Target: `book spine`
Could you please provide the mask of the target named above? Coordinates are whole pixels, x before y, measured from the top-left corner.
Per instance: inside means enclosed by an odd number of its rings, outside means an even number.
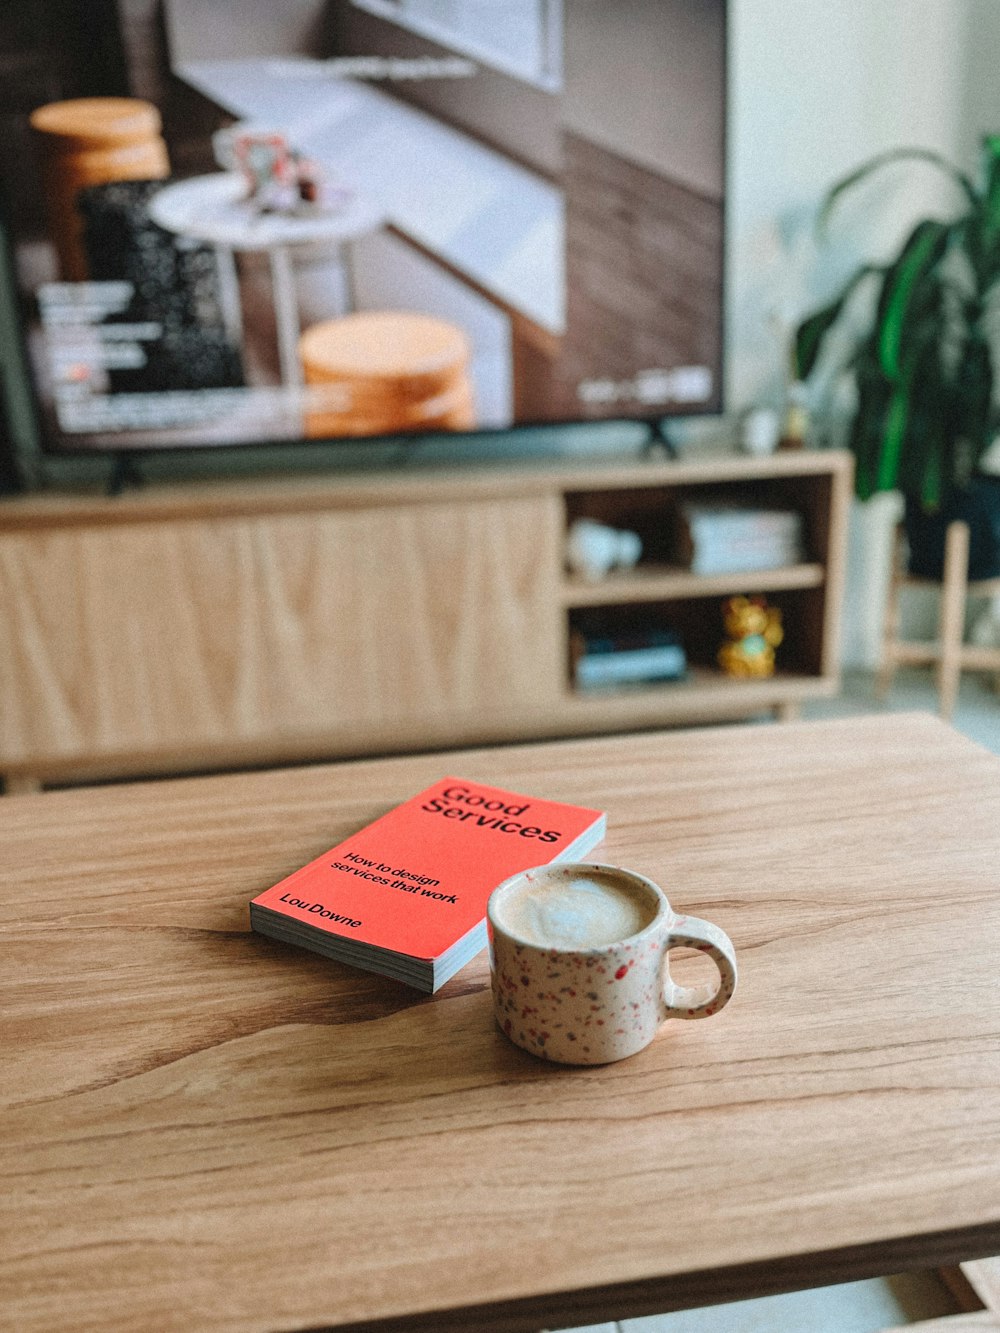
[[[802,559],[803,553],[800,543],[796,541],[751,540],[736,541],[716,541],[696,544],[691,555],[690,566],[692,572],[704,574],[775,568],[797,563]]]
[[[803,522],[801,514],[792,510],[691,509],[681,509],[674,536],[674,558],[683,566],[698,574],[736,573],[782,567],[799,562],[803,557]]]
[[[774,569],[786,568],[799,563],[798,556],[794,554],[783,556],[770,555],[757,557],[746,555],[738,557],[715,556],[711,557],[700,557],[694,560],[689,567],[691,573],[702,576],[761,573]]]
[[[697,514],[688,516],[687,523],[693,538],[705,538],[709,536],[744,537],[753,536],[776,537],[799,536],[802,530],[802,516],[794,511],[761,512]]]
[[[731,522],[727,520],[718,521],[710,520],[692,522],[690,526],[693,540],[704,540],[713,538],[736,539],[761,538],[768,539],[798,537],[801,532],[801,523],[797,516],[789,516],[796,521],[783,522],[745,521]]]
[[[577,664],[576,681],[581,688],[608,683],[675,678],[682,677],[686,669],[686,658],[683,650],[675,647],[598,654],[581,658]]]

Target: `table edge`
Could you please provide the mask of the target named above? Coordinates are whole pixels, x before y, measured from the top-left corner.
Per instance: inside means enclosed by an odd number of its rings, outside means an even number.
[[[304,1326],[304,1333],[414,1333],[536,1333],[540,1329],[573,1329],[610,1320],[623,1320],[782,1294],[805,1289],[889,1276],[895,1273],[949,1267],[1000,1253],[1000,1213],[991,1222],[918,1235],[760,1260],[730,1266],[644,1278],[583,1289],[570,1289],[446,1309],[433,1309],[409,1315],[385,1316],[355,1322]]]

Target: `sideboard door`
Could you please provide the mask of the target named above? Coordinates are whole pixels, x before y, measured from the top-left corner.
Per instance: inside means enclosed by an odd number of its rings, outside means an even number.
[[[536,497],[391,505],[202,519],[97,524],[0,536],[0,767],[106,759],[108,770],[136,771],[145,759],[172,756],[177,767],[211,766],[222,761],[386,750],[492,734],[499,719],[556,702],[563,680],[563,648],[553,607],[559,575],[561,504],[555,494]]]

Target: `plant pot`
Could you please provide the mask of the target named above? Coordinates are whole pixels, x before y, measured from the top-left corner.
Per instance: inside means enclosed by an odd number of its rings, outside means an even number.
[[[943,574],[946,530],[952,521],[961,520],[968,524],[970,532],[968,577],[970,581],[1000,577],[1000,475],[983,475],[973,477],[966,489],[949,493],[938,510],[928,514],[922,509],[918,500],[906,496],[904,523],[909,552],[908,569],[912,575],[939,580]]]

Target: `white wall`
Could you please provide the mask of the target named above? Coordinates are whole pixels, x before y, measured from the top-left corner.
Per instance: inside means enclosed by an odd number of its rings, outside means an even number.
[[[898,146],[928,146],[974,170],[981,131],[1000,131],[1000,80],[995,69],[1000,46],[1000,0],[768,0],[730,0],[730,61],[727,299],[727,404],[734,412],[759,402],[780,403],[788,326],[827,298],[862,256],[885,256],[919,216],[951,207],[957,196],[928,166],[900,167],[862,190],[835,217],[828,246],[813,250],[811,224],[818,200],[829,184],[874,153]],[[891,525],[897,512],[895,497],[882,497],[853,509],[845,612],[845,665],[871,665],[875,661]]]

